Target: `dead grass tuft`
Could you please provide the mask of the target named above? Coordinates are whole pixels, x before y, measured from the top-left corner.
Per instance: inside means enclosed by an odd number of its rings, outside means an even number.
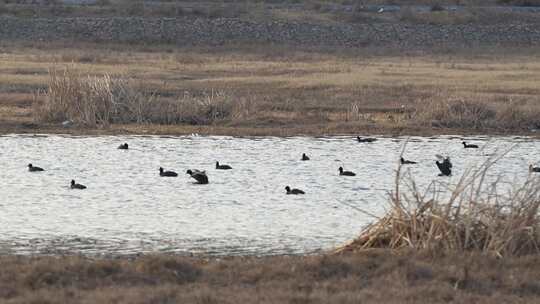
[[[496,112],[487,104],[483,102],[470,101],[459,99],[457,100],[450,100],[432,101],[429,107],[421,107],[419,112],[417,114],[418,121],[430,124],[434,126],[453,128],[467,128],[478,129],[486,126],[492,120],[496,117]]]
[[[410,117],[417,123],[423,126],[432,127],[471,129],[482,130],[482,129],[517,130],[526,130],[537,129],[540,125],[540,110],[537,106],[524,102],[515,102],[510,99],[503,102],[487,102],[479,98],[461,98],[457,99],[451,98],[445,99],[445,96],[438,96],[436,100],[422,101],[427,105],[418,107],[414,114]]]
[[[61,70],[54,68],[49,70],[49,79],[46,91],[37,91],[34,106],[34,113],[36,121],[53,122],[58,122],[66,120],[71,120],[76,123],[94,127],[98,125],[107,126],[111,123],[144,122],[148,104],[152,100],[152,96],[139,93],[130,85],[128,80],[121,78],[114,78],[107,74],[100,76],[81,76],[72,66]]]
[[[538,288],[536,283],[540,264],[538,255],[499,259],[476,252],[433,255],[412,251],[404,251],[394,254],[388,250],[369,250],[350,254],[312,256],[240,257],[217,259],[197,259],[157,255],[136,258],[94,259],[68,256],[58,257],[28,257],[0,256],[0,303],[228,303],[345,303],[385,303],[396,304],[405,302],[418,303],[494,303],[498,301],[506,303],[538,303]]]
[[[229,95],[222,91],[211,91],[210,93],[204,92],[198,94],[194,94],[186,91],[183,96],[177,100],[173,101],[163,100],[159,101],[150,116],[150,120],[154,122],[177,123],[185,123],[193,125],[200,125],[211,124],[217,121],[226,119],[233,116],[233,103]]]
[[[148,274],[159,277],[161,281],[172,282],[179,284],[182,284],[196,281],[200,277],[202,273],[200,269],[191,263],[173,257],[161,256],[153,256],[149,257],[146,257],[136,262],[135,268],[138,272]]]
[[[37,122],[59,122],[70,120],[81,125],[94,127],[99,126],[109,126],[109,124],[130,123],[184,124],[197,125],[209,125],[218,121],[243,119],[254,114],[256,110],[256,103],[248,97],[235,99],[224,91],[218,90],[205,91],[194,93],[187,91],[178,99],[162,97],[155,92],[145,91],[141,86],[133,85],[135,81],[124,77],[114,77],[107,74],[100,76],[87,76],[79,74],[72,66],[61,70],[54,68],[49,70],[49,79],[47,89],[36,93],[34,100],[34,117]]]
[[[386,215],[367,227],[353,243],[341,250],[376,248],[426,250],[440,253],[476,251],[499,256],[517,256],[540,253],[540,216],[538,212],[540,205],[540,179],[530,176],[526,182],[503,195],[497,192],[498,182],[488,183],[485,179],[494,163],[505,153],[489,159],[477,167],[473,167],[465,171],[456,186],[450,186],[434,180],[424,192],[418,188],[410,174],[402,174],[400,165],[397,171],[395,187],[390,197],[389,210]],[[442,198],[439,194],[441,190],[450,188],[450,194]]]

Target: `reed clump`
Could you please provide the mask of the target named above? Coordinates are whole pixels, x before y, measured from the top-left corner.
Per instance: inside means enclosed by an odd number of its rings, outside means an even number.
[[[70,120],[76,123],[88,126],[107,125],[111,123],[141,122],[145,121],[145,114],[153,97],[137,91],[126,79],[114,77],[107,74],[100,76],[81,75],[73,68],[66,68],[62,70],[54,68],[49,70],[49,74],[46,91],[37,91],[34,106],[34,116],[38,121],[55,122]]]
[[[540,125],[540,110],[537,106],[526,103],[521,103],[510,100],[501,103],[482,101],[473,97],[469,99],[457,98],[441,98],[438,100],[432,100],[426,101],[430,106],[418,106],[412,117],[415,122],[424,126],[435,127],[471,129],[480,130],[486,129],[515,130],[524,130],[537,129]]]
[[[486,178],[490,169],[501,155],[490,158],[480,165],[466,170],[454,187],[441,182],[432,182],[425,191],[420,190],[408,172],[402,174],[401,165],[397,170],[395,186],[390,196],[387,213],[362,231],[359,237],[350,244],[338,249],[338,251],[354,251],[371,248],[375,248],[424,250],[446,254],[451,253],[478,252],[503,257],[540,253],[540,217],[538,212],[540,204],[540,179],[532,175],[522,184],[503,194],[497,191],[503,183],[499,178],[496,182],[488,182]],[[442,196],[445,191],[448,195]]]
[[[79,125],[94,127],[115,124],[138,123],[175,124],[206,125],[219,121],[241,119],[255,111],[255,103],[245,98],[234,99],[231,95],[223,91],[198,92],[194,93],[187,91],[180,97],[172,98],[161,97],[159,93],[147,90],[135,84],[133,80],[125,77],[114,77],[108,74],[97,76],[81,75],[72,66],[64,69],[50,69],[46,89],[36,93],[33,106],[34,120],[42,122],[61,122],[69,120]]]
[[[166,99],[159,99],[155,101],[153,106],[146,115],[147,121],[154,123],[167,124],[209,125],[222,120],[232,119],[236,117],[241,109],[237,108],[237,102],[233,100],[231,96],[223,91],[216,91],[212,90],[209,92],[204,92],[196,93],[186,92],[180,97],[174,100]]]
[[[435,126],[453,128],[468,128],[479,129],[487,126],[496,116],[496,112],[487,104],[483,102],[472,101],[460,99],[449,99],[430,102],[430,107],[420,107],[417,113],[417,121]]]

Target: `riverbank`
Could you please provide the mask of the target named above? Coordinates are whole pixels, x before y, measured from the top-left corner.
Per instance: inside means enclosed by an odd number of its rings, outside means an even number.
[[[540,292],[536,277],[540,270],[539,256],[500,259],[480,254],[469,253],[434,256],[428,254],[403,252],[396,254],[388,250],[370,250],[353,254],[309,256],[243,257],[212,259],[157,255],[118,259],[90,259],[76,256],[42,257],[1,256],[0,298],[3,303],[239,303],[255,302],[260,303],[470,303],[537,303]]]
[[[285,125],[277,122],[274,126],[260,127],[256,126],[248,127],[202,126],[162,125],[139,125],[135,124],[125,125],[112,125],[106,128],[68,127],[48,124],[37,124],[31,123],[9,124],[0,124],[0,134],[64,134],[76,136],[109,136],[132,135],[157,135],[180,136],[190,135],[209,136],[235,136],[239,137],[262,136],[288,137],[295,136],[309,136],[313,137],[326,136],[388,136],[392,137],[403,136],[437,136],[442,135],[473,136],[477,135],[486,136],[526,136],[536,138],[540,136],[540,131],[487,129],[476,130],[461,128],[430,128],[426,129],[421,127],[385,127],[368,124],[324,124],[302,125]]]
[[[540,74],[537,52],[533,49],[454,50],[450,53],[405,53],[376,49],[296,49],[274,46],[263,47],[245,46],[214,48],[181,48],[166,46],[133,46],[127,51],[124,45],[86,45],[38,44],[8,44],[0,47],[0,133],[136,134],[162,134],[269,135],[277,136],[355,134],[406,135],[467,134],[507,134],[534,135],[539,128],[540,94],[537,84]],[[51,80],[51,70],[60,75],[71,70],[71,77],[82,82],[107,77],[118,80],[144,103],[146,112],[140,114],[141,123],[136,124],[125,119],[105,125],[77,121],[68,128],[62,126],[63,119],[44,119],[42,104],[46,100]]]

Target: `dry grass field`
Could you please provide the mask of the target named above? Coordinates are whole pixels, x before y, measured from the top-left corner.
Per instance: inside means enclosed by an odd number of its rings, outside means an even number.
[[[0,301],[7,304],[22,303],[133,303],[306,303],[486,303],[537,303],[540,292],[539,278],[540,262],[538,255],[502,260],[487,256],[468,253],[434,256],[427,254],[407,252],[396,254],[382,250],[373,250],[355,254],[316,256],[292,256],[259,258],[255,257],[215,259],[196,259],[174,256],[150,256],[131,259],[87,259],[79,257],[28,257],[0,256]]]
[[[447,132],[525,133],[540,127],[540,63],[536,50],[485,50],[473,56],[467,50],[436,54],[404,54],[374,49],[353,51],[319,50],[298,50],[276,47],[247,47],[212,49],[186,49],[163,46],[44,45],[40,46],[11,45],[0,47],[0,128],[1,132],[164,133],[203,133],[247,135],[283,135],[306,134],[314,135],[361,132],[387,134],[423,134]],[[81,84],[108,78],[116,80],[138,95],[146,110],[139,119],[110,120],[105,124],[79,120],[79,126],[68,130],[59,128],[61,121],[43,118],[43,103],[51,98],[51,71],[62,76],[66,71]]]

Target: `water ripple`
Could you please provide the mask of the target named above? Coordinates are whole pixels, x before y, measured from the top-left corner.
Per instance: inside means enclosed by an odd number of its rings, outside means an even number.
[[[69,253],[98,254],[134,254],[144,252],[166,252],[182,254],[244,255],[312,253],[331,248],[355,237],[362,227],[373,219],[355,210],[359,208],[379,216],[384,210],[384,202],[393,185],[396,166],[405,138],[379,138],[375,143],[361,144],[349,136],[308,138],[304,137],[280,138],[275,137],[239,138],[220,136],[117,136],[89,137],[79,136],[11,135],[0,137],[0,160],[3,165],[0,175],[0,253],[43,254]],[[528,164],[537,162],[538,140],[524,137],[501,137],[493,139],[483,136],[465,139],[487,147],[477,150],[462,149],[462,136],[426,137],[410,138],[405,156],[420,163],[407,168],[421,186],[425,186],[434,178],[455,182],[468,165],[481,162],[501,148],[519,143],[494,169],[489,178],[502,177],[504,183],[526,179]],[[435,154],[450,155],[454,164],[454,178],[436,178]],[[210,185],[196,185],[184,171],[195,168],[208,171]],[[159,166],[179,172],[178,178],[163,178],[158,175]],[[287,185],[305,190],[305,196],[287,196],[283,188]],[[68,188],[71,178],[89,187],[83,191],[75,191]],[[29,173],[26,168],[28,162],[46,168],[45,172]],[[357,177],[339,177],[338,166],[357,173]],[[214,170],[215,161],[230,165],[235,169],[226,171]],[[128,141],[129,151],[115,149],[120,144]],[[303,151],[310,156],[311,161],[299,161]]]

